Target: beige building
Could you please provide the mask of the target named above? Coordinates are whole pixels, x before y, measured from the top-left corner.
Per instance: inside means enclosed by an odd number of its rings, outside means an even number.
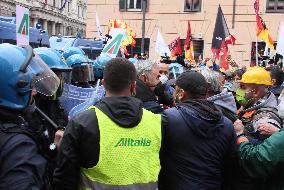
[[[41,23],[43,29],[48,31],[49,35],[57,35],[60,33],[64,35],[75,35],[79,30],[84,37],[86,33],[86,16],[87,5],[86,0],[0,0],[0,16],[16,16],[16,3],[30,9],[30,26],[34,26],[38,23]],[[61,10],[59,9],[64,8]]]
[[[194,41],[195,54],[201,53],[205,57],[212,57],[211,45],[218,5],[220,4],[224,13],[230,33],[236,37],[237,41],[235,46],[229,46],[233,59],[242,64],[248,64],[251,59],[252,44],[256,41],[256,20],[254,8],[254,4],[255,0],[147,0],[146,25],[145,33],[146,41],[146,46],[149,46],[149,54],[151,58],[157,57],[155,51],[155,43],[158,29],[160,30],[166,42],[169,43],[179,35],[182,39],[186,39],[187,21],[190,20]],[[141,2],[144,0],[88,0],[87,19],[87,37],[97,37],[95,21],[95,12],[97,12],[104,32],[107,32],[108,19],[120,19],[125,21],[136,31],[138,40],[138,46],[141,37],[142,19]],[[284,0],[260,0],[260,12],[275,41],[277,40],[278,30],[280,22],[284,20]]]

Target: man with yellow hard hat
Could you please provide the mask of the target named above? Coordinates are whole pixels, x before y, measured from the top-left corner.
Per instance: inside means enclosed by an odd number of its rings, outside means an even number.
[[[236,145],[237,151],[237,162],[238,167],[235,167],[232,185],[234,189],[271,189],[269,190],[283,189],[284,185],[283,181],[284,175],[282,175],[284,166],[283,162],[284,158],[283,143],[284,129],[282,129],[282,121],[279,117],[277,111],[277,102],[276,97],[272,93],[268,91],[268,87],[272,85],[272,81],[269,72],[260,67],[254,67],[247,70],[242,76],[240,83],[240,87],[236,92],[236,99],[242,106],[239,115],[240,120],[238,120],[233,124],[237,135]]]
[[[282,121],[278,115],[277,104],[277,100],[273,93],[268,92],[268,87],[272,85],[272,80],[268,71],[261,67],[251,67],[248,71],[244,73],[240,82],[240,88],[236,92],[236,99],[242,106],[238,113],[240,120],[235,121],[235,126],[244,125],[245,129],[244,134],[249,137],[250,137],[252,141],[257,142],[261,141],[268,137],[272,134],[278,131],[282,128]],[[241,133],[237,135],[242,135]]]

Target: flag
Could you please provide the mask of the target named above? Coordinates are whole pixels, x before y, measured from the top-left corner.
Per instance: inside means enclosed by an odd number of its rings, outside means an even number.
[[[220,52],[222,52],[223,56],[222,54],[221,68],[224,68],[226,71],[229,67],[229,65],[227,60],[228,52],[228,44],[230,44],[234,45],[236,40],[234,36],[230,34],[224,15],[220,6],[219,4],[215,25],[212,42],[212,50],[213,54],[215,54],[217,59],[219,59]]]
[[[16,38],[17,44],[18,46],[25,45],[29,45],[29,9],[26,8],[19,5],[16,5]]]
[[[182,50],[181,46],[180,37],[178,37],[172,41],[169,46],[170,52],[171,50],[171,56],[173,57],[177,57],[175,56],[180,55],[182,54]]]
[[[228,56],[228,47],[225,41],[223,41],[221,45],[221,52],[223,53],[221,63],[220,68],[224,68],[222,69],[227,70],[229,69]]]
[[[258,14],[259,14],[259,0],[256,0],[254,4],[255,13]]]
[[[194,60],[193,44],[192,36],[191,31],[190,21],[188,20],[187,36],[186,39],[184,48],[185,52],[185,59],[188,61]]]
[[[59,9],[61,12],[65,7],[67,2],[69,2],[69,0],[65,0],[63,4]]]
[[[116,20],[110,20],[109,23],[108,27],[108,31],[109,33],[112,28],[121,28],[126,30],[126,32],[124,36],[123,40],[121,44],[121,48],[123,49],[124,53],[124,54],[129,55],[129,53],[127,51],[126,46],[130,45],[135,47],[136,41],[135,42],[136,34],[129,25],[128,26],[125,22],[118,20],[114,19]]]
[[[101,40],[102,38],[103,40],[103,34],[100,24],[97,12],[96,14],[96,25],[98,34]]]
[[[170,54],[171,54],[168,46],[165,42],[159,30],[158,30],[156,42],[155,51],[161,56],[170,56]]]
[[[276,49],[276,53],[280,54],[280,55],[284,56],[284,23],[283,21],[280,25],[280,27],[278,37],[277,45]]]
[[[267,29],[266,25],[263,20],[259,14],[259,0],[256,0],[254,8],[255,8],[256,16],[256,24],[257,22],[256,33],[257,37],[261,39],[263,41],[269,46],[271,50],[274,50],[274,42],[271,36],[270,35],[268,28]]]
[[[113,28],[112,30],[111,28],[110,34],[112,37],[112,39],[108,41],[109,42],[105,45],[103,51],[102,49],[102,53],[106,53],[109,56],[113,58],[115,58],[117,55],[121,46],[121,44],[125,35],[125,29],[117,28]]]
[[[226,38],[225,41],[228,46],[228,44],[235,45],[236,38],[232,35],[230,33],[229,37]]]

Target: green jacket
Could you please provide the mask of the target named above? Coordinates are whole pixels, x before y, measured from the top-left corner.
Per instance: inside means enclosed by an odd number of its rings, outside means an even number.
[[[240,164],[242,168],[246,171],[248,175],[254,178],[266,178],[265,185],[264,189],[269,190],[284,190],[284,128],[278,132],[272,135],[260,144],[256,146],[248,142],[241,143],[238,149],[238,155]]]

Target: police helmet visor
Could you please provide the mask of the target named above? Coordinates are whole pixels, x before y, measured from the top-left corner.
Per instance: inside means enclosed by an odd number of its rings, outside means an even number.
[[[79,63],[81,64],[76,64],[72,65],[72,78],[73,82],[86,82],[93,81],[94,79],[93,70],[91,65],[90,67],[90,63]]]
[[[37,92],[42,94],[46,96],[51,96],[56,93],[60,83],[60,79],[57,76],[42,60],[37,54],[35,54],[29,63],[26,69],[26,71],[32,74],[33,76],[31,87],[35,89],[36,89]]]
[[[62,78],[63,82],[67,84],[71,84],[72,72],[63,72],[62,74]]]

